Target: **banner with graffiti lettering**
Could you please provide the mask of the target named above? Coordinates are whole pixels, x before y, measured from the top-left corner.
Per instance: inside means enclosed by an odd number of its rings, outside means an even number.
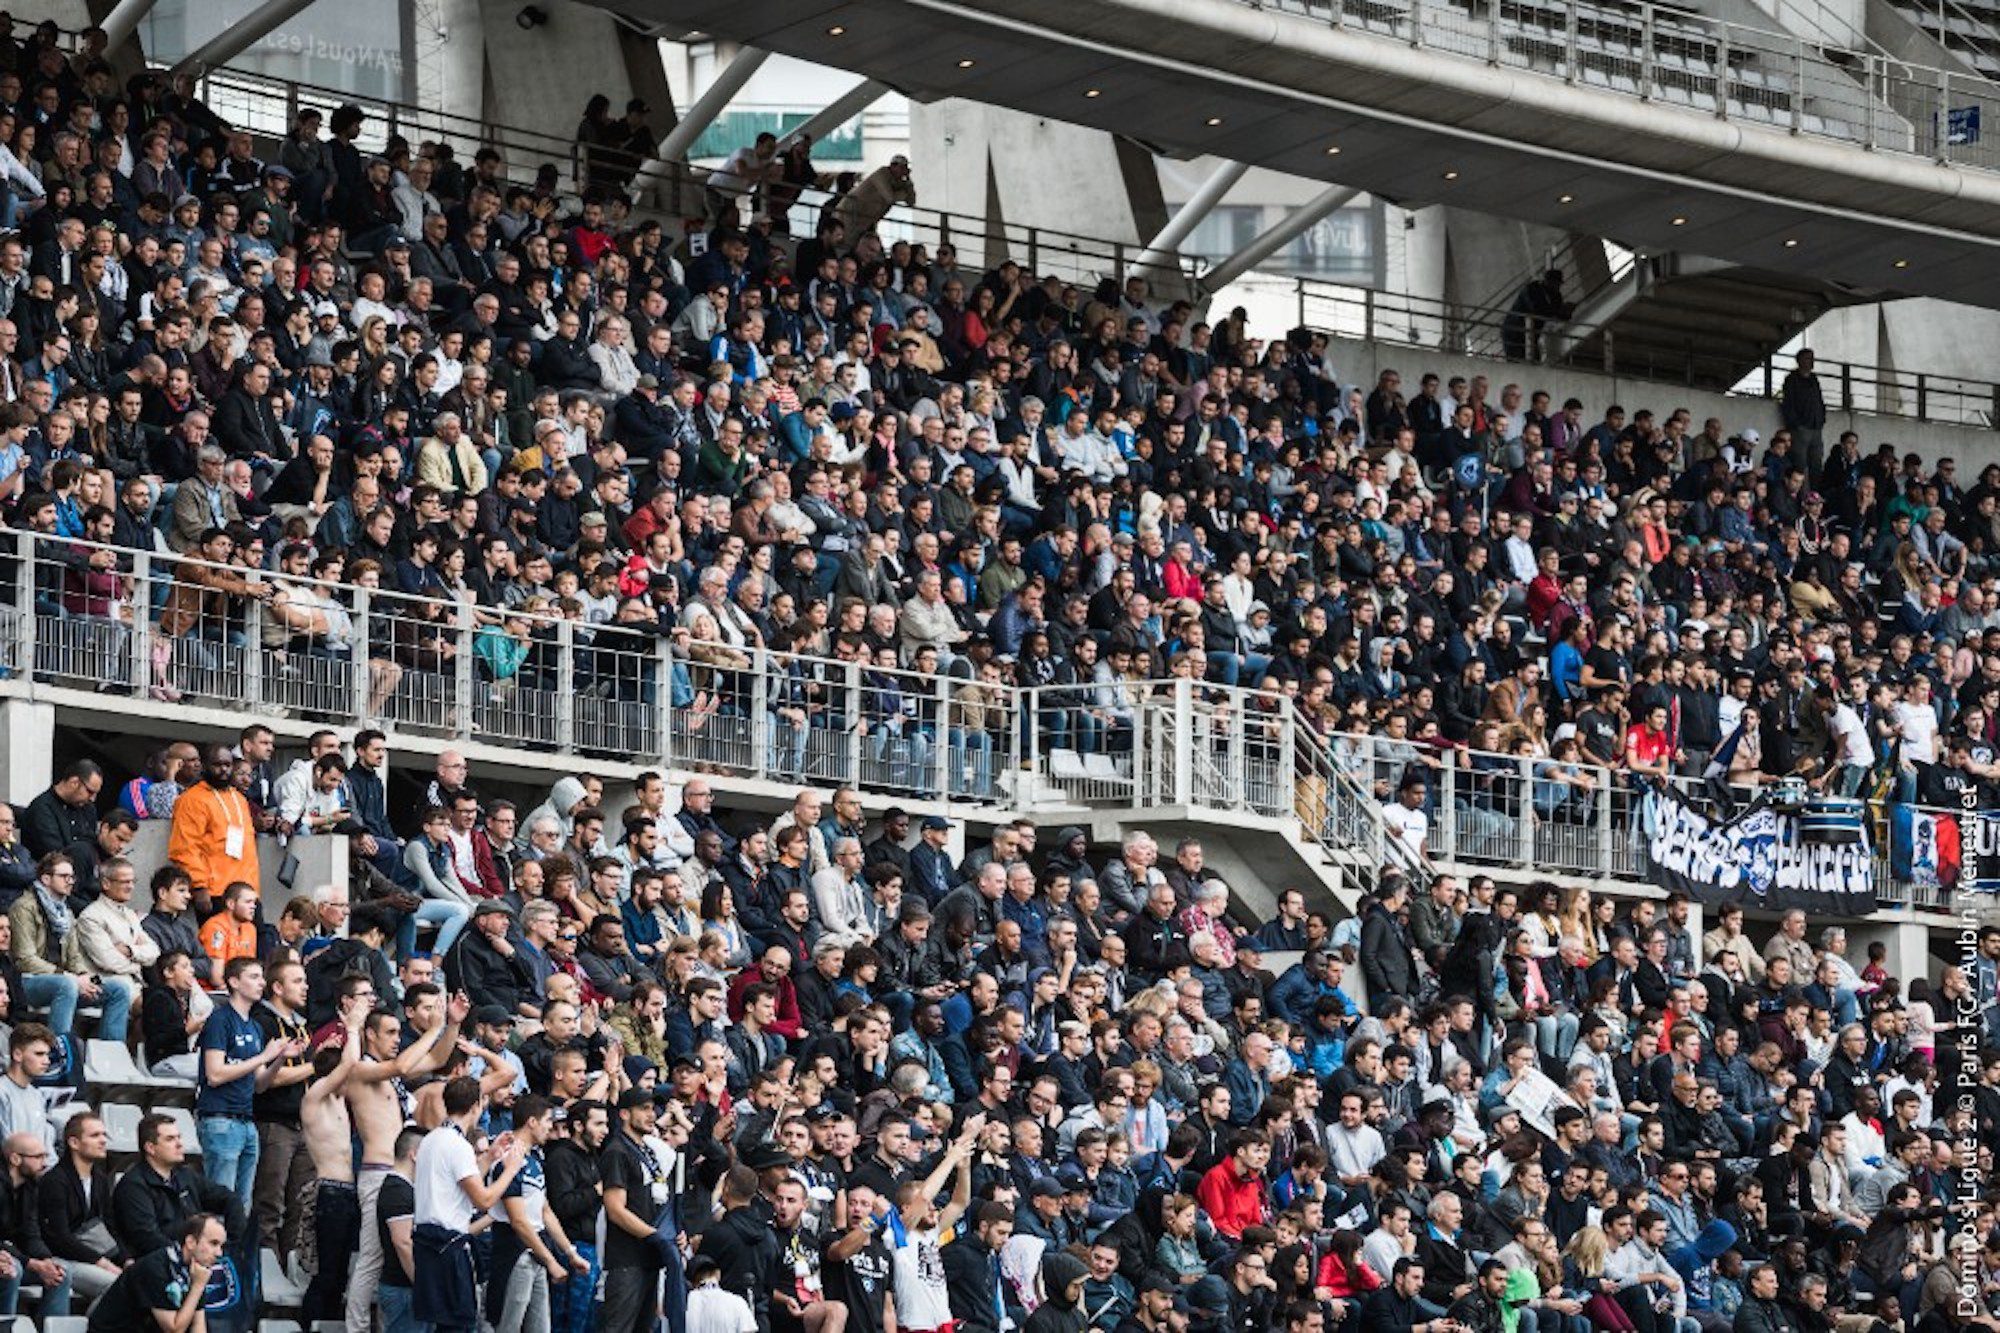
[[[1844,915],[1862,914],[1875,909],[1872,858],[1864,828],[1861,840],[1843,844],[1804,840],[1798,816],[1780,810],[1765,796],[1727,820],[1718,822],[1668,788],[1647,789],[1641,803],[1641,831],[1650,880],[1662,889],[1682,891],[1711,906],[1731,902],[1776,909],[1800,908]]]
[[[2000,895],[2000,812],[1958,813],[1897,805],[1890,816],[1892,874],[1918,887]]]

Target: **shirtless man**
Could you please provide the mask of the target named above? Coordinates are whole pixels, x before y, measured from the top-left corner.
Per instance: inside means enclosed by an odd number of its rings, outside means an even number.
[[[348,1078],[360,1062],[364,1020],[375,1004],[373,985],[366,977],[354,976],[340,983],[339,1022],[345,1040],[323,1044],[312,1056],[313,1077],[303,1096],[300,1113],[301,1129],[318,1179],[311,1207],[310,1230],[316,1261],[309,1266],[313,1276],[302,1301],[309,1321],[336,1319],[344,1313],[345,1289],[359,1237],[360,1215],[354,1180],[351,1119],[345,1094]]]
[[[376,1210],[383,1180],[394,1164],[396,1136],[413,1118],[414,1100],[405,1082],[441,1067],[453,1050],[471,1006],[466,993],[453,993],[442,1019],[398,1054],[402,1019],[390,1010],[376,1010],[364,1021],[361,1060],[347,1076],[346,1094],[354,1132],[361,1146],[357,1191],[360,1207],[360,1255],[345,1296],[348,1333],[370,1333],[383,1259]]]

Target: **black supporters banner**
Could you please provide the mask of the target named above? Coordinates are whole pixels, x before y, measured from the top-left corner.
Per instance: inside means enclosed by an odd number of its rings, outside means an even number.
[[[1738,903],[1781,910],[1795,907],[1832,914],[1859,915],[1874,911],[1873,860],[1864,820],[1857,839],[1842,843],[1804,840],[1798,815],[1778,809],[1765,795],[1726,821],[1719,823],[1669,788],[1648,788],[1641,803],[1641,833],[1650,880],[1662,889],[1682,891],[1705,904]]]

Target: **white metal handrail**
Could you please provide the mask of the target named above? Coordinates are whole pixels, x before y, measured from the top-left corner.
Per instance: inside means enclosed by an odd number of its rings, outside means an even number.
[[[269,572],[25,532],[0,540],[0,691],[63,687],[94,691],[98,708],[161,691],[222,707],[360,728],[383,722],[441,737],[641,762],[780,784],[855,788],[919,800],[987,804],[1028,812],[1093,806],[1126,811],[1175,808],[1222,821],[1252,816],[1319,848],[1348,888],[1365,891],[1386,864],[1416,875],[1424,865],[1386,830],[1382,811],[1410,761],[1432,764],[1432,861],[1445,865],[1538,866],[1552,873],[1643,882],[1635,792],[1624,772],[1582,762],[1572,767],[1588,781],[1564,787],[1544,760],[1343,733],[1326,740],[1302,724],[1292,698],[1272,684],[1249,690],[1182,678],[1031,687],[983,686],[948,669],[927,675],[896,667],[733,647],[714,637],[659,634],[650,619],[634,629],[344,584],[319,584],[310,589],[340,608],[341,634],[281,628],[283,607],[245,596],[192,619],[180,613],[197,569],[304,589]],[[1878,896],[1885,902],[1942,907],[1944,894],[1893,877],[1884,838],[1876,838]]]

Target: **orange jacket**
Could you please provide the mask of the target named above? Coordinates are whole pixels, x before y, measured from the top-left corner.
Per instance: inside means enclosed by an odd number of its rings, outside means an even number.
[[[168,852],[169,858],[187,870],[196,889],[218,899],[230,883],[240,881],[249,884],[254,892],[261,891],[255,822],[246,798],[233,788],[219,790],[205,781],[185,790],[175,803]],[[238,855],[230,856],[232,840],[238,844]]]

